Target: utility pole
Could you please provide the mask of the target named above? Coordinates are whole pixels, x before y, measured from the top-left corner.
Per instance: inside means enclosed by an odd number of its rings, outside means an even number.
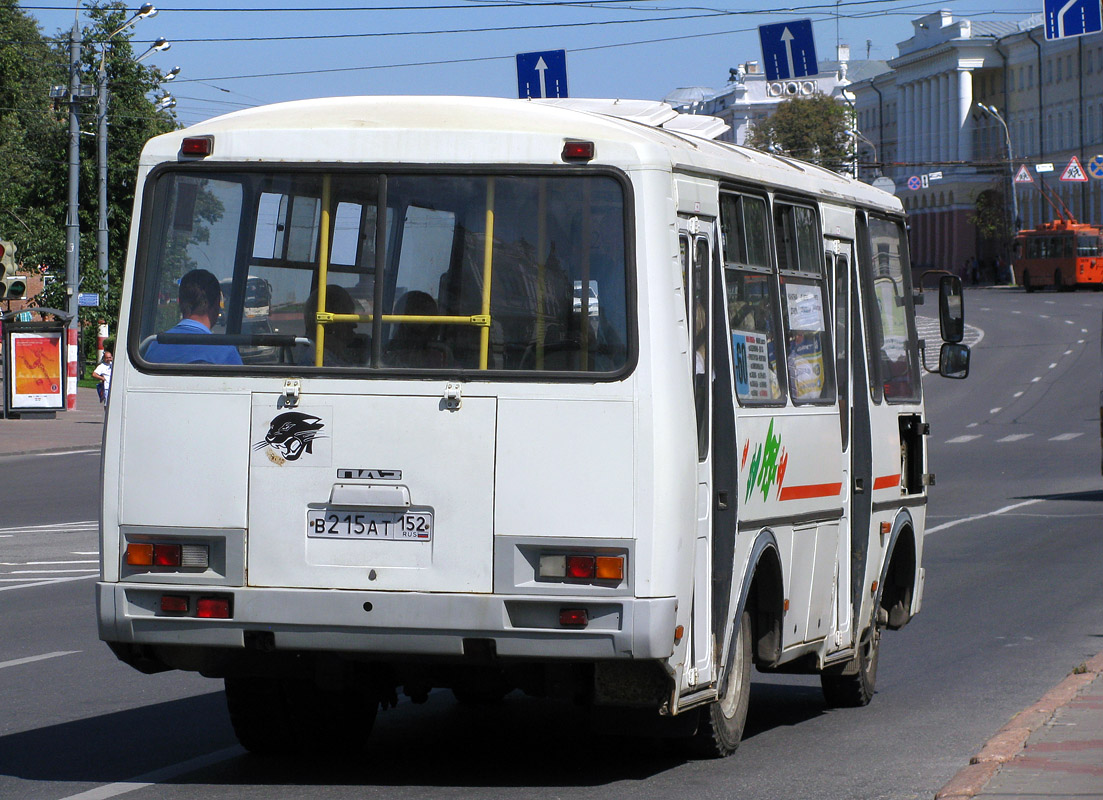
[[[72,372],[74,357],[73,349],[79,345],[79,306],[78,302],[79,284],[79,188],[80,154],[79,104],[81,97],[81,42],[78,23],[75,19],[70,35],[69,111],[68,207],[66,225],[66,276],[67,310],[71,317],[69,321],[68,340],[70,373],[67,380],[67,408],[75,408],[77,375]]]

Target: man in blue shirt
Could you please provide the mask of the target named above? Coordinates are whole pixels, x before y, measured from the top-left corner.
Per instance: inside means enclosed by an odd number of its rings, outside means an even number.
[[[218,280],[211,272],[201,269],[194,269],[183,276],[179,283],[179,307],[183,320],[165,333],[174,334],[210,335],[220,316],[221,290]],[[241,365],[242,361],[239,353],[235,347],[227,345],[208,345],[204,343],[165,344],[155,341],[146,349],[145,358],[149,362],[172,363],[197,363]]]

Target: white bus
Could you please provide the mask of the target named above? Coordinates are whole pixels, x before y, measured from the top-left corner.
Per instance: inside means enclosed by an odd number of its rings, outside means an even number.
[[[894,197],[824,169],[711,140],[723,123],[652,102],[360,97],[293,102],[238,112],[151,140],[142,154],[103,460],[102,574],[97,590],[100,635],[121,660],[144,672],[181,668],[224,680],[230,715],[241,744],[257,753],[362,747],[380,705],[449,688],[462,700],[495,699],[514,689],[645,714],[710,756],[737,748],[747,711],[751,670],[818,673],[830,705],[862,705],[872,697],[882,629],[902,628],[921,608],[928,475],[919,353],[903,209]],[[268,284],[267,328],[250,330],[248,292],[257,279]],[[944,343],[939,372],[964,378],[969,349]],[[942,293],[960,299],[960,285],[947,278]]]

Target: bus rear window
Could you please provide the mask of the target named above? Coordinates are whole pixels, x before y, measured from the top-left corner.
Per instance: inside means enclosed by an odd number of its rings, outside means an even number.
[[[196,370],[224,366],[368,370],[500,370],[518,372],[615,373],[627,367],[631,332],[626,214],[623,183],[611,175],[462,175],[172,170],[154,177],[136,283],[132,345],[138,360],[150,364],[188,364]]]

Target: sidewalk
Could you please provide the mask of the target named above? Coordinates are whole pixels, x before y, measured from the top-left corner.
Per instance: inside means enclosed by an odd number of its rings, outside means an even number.
[[[1101,652],[1076,670],[1035,704],[1015,715],[958,774],[936,794],[936,800],[962,800],[966,798],[1000,798],[1004,800],[1029,800],[1061,798],[1103,798],[1103,656]]]
[[[92,448],[98,449],[101,445],[104,411],[93,388],[79,388],[75,410],[58,412],[55,419],[0,419],[0,457],[33,453],[87,449]]]

